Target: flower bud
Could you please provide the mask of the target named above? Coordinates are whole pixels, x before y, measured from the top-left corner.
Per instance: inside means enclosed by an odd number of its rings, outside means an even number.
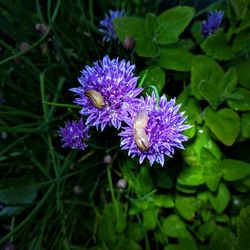
[[[75,185],[77,186],[74,186],[73,190],[76,195],[78,195],[82,194],[83,190],[81,186],[79,185]]]
[[[112,162],[112,157],[110,155],[106,155],[103,160],[104,163],[107,164],[111,164]]]
[[[47,32],[48,29],[46,25],[45,24],[37,23],[35,27],[36,32],[37,30],[38,35],[42,35]]]
[[[122,190],[126,188],[127,186],[127,181],[124,179],[119,179],[116,185],[117,185],[118,188]]]
[[[123,46],[126,50],[133,50],[135,48],[136,44],[136,42],[134,38],[132,37],[126,37],[124,41]]]
[[[27,50],[31,47],[30,46],[27,42],[22,42],[19,47],[20,51],[22,51],[22,52]]]

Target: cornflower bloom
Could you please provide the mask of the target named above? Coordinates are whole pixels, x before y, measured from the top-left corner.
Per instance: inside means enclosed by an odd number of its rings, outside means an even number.
[[[88,116],[86,123],[89,126],[95,126],[103,131],[107,124],[113,126],[118,130],[121,126],[122,122],[135,111],[140,101],[137,97],[143,89],[136,87],[138,77],[135,77],[133,72],[136,65],[132,65],[124,60],[115,59],[111,60],[107,55],[100,61],[94,62],[94,67],[87,66],[82,70],[81,75],[78,79],[81,85],[81,87],[69,89],[73,92],[80,96],[73,102],[82,107],[80,113],[84,116]]]
[[[224,14],[224,12],[222,11],[213,11],[208,14],[208,16],[207,20],[202,22],[202,34],[205,38],[206,37],[213,34],[218,30],[223,18]]]
[[[69,147],[73,149],[79,149],[84,150],[87,146],[86,142],[90,137],[88,133],[89,132],[89,128],[86,126],[82,120],[78,121],[67,121],[65,126],[64,128],[60,127],[60,129],[59,133],[62,138],[63,145],[61,146],[64,147]]]
[[[101,21],[100,22],[100,28],[99,30],[102,34],[103,32],[103,41],[105,42],[109,42],[112,40],[117,40],[117,36],[113,25],[113,20],[116,18],[125,16],[125,12],[123,10],[119,11],[119,10],[114,11],[110,10],[109,12],[105,14],[105,18]]]
[[[132,157],[139,156],[140,165],[147,157],[151,166],[156,162],[164,166],[164,155],[171,157],[174,153],[174,149],[177,148],[184,149],[182,142],[187,141],[188,137],[181,133],[192,126],[185,124],[184,123],[188,117],[183,117],[184,112],[178,113],[181,105],[180,104],[175,106],[175,98],[168,101],[165,95],[160,97],[158,105],[154,92],[151,96],[147,95],[145,99],[141,98],[141,103],[138,107],[137,114],[133,115],[131,118],[126,120],[127,126],[122,127],[122,131],[119,135],[121,138],[121,148],[124,150],[128,149],[128,154],[132,156]]]

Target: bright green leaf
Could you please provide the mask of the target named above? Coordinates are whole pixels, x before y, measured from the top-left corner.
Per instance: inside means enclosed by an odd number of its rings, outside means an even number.
[[[174,201],[172,196],[170,195],[158,194],[160,195],[154,195],[153,198],[153,202],[155,206],[160,207],[173,208],[175,206]]]
[[[246,88],[239,88],[241,87],[237,88],[235,92],[231,95],[231,97],[227,102],[229,106],[237,111],[250,111],[250,90],[244,89]]]
[[[159,21],[159,25],[156,31],[156,39],[157,43],[162,44],[168,44],[177,42],[179,36],[185,29],[188,25],[192,19],[194,15],[194,9],[190,7],[186,6],[180,6],[167,10],[160,15],[158,19]]]
[[[182,220],[176,215],[171,215],[167,217],[163,222],[162,228],[162,232],[168,236],[173,237],[179,238],[177,237],[179,237],[186,232],[186,226]]]
[[[221,162],[220,170],[221,169],[223,176],[224,179],[228,181],[234,181],[239,180],[248,176],[249,174],[250,176],[250,164],[246,162],[242,161],[229,159],[226,159]]]
[[[240,119],[238,114],[234,111],[228,108],[224,108],[219,110],[220,111],[215,111],[211,108],[207,108],[204,113],[204,117],[206,124],[211,130],[217,138],[219,140],[224,144],[228,146],[231,146],[235,141],[237,137],[240,130]]]
[[[146,28],[147,34],[149,37],[153,37],[153,41],[154,39],[155,33],[158,26],[159,26],[159,22],[157,16],[153,13],[148,13],[146,16]]]
[[[115,225],[116,229],[116,232],[121,233],[123,232],[126,227],[127,222],[126,218],[126,214],[122,207],[122,205],[120,201],[116,200],[114,203],[114,209],[116,217],[116,221]]]
[[[149,207],[148,209],[143,211],[143,220],[145,227],[147,230],[151,230],[155,228],[157,224],[158,216],[158,215],[160,208],[153,207]]]
[[[241,133],[242,137],[246,139],[250,138],[250,112],[245,112],[247,113],[243,113],[241,117]]]
[[[202,169],[201,167],[187,167],[182,171],[178,177],[177,182],[182,185],[193,186],[198,186],[204,184],[204,180],[203,176]]]

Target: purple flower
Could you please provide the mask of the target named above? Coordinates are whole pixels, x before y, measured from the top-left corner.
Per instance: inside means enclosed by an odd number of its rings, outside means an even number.
[[[87,144],[85,143],[89,138],[90,137],[88,133],[89,132],[89,128],[86,126],[82,120],[78,121],[70,121],[66,122],[66,124],[64,128],[61,128],[60,126],[60,130],[59,132],[62,139],[63,144],[62,147],[70,147],[74,149],[79,149],[84,150],[87,146]]]
[[[117,34],[116,36],[115,30],[113,24],[113,20],[118,17],[122,17],[125,16],[125,12],[123,10],[119,11],[119,10],[114,11],[110,10],[106,15],[105,13],[105,19],[101,21],[100,22],[100,28],[99,30],[102,34],[103,32],[103,40],[104,42],[108,42],[112,40],[117,40]]]
[[[137,97],[142,90],[141,88],[136,88],[137,80],[138,78],[134,76],[135,65],[132,65],[124,60],[119,61],[118,58],[111,60],[107,55],[100,61],[95,62],[93,67],[86,66],[81,75],[78,79],[81,85],[80,87],[70,89],[70,90],[80,96],[74,100],[75,103],[83,107],[80,113],[84,116],[88,116],[86,123],[86,125],[99,127],[99,124],[102,131],[107,124],[119,129],[123,121],[134,112],[135,112],[140,101]]]
[[[159,107],[157,107],[156,99],[153,92],[152,97],[147,95],[145,99],[141,97],[141,103],[138,107],[137,114],[133,115],[131,119],[127,119],[127,126],[123,127],[123,131],[119,135],[121,138],[121,146],[123,150],[128,149],[128,154],[132,156],[139,156],[140,165],[147,157],[151,166],[152,166],[154,162],[164,165],[164,155],[172,157],[175,148],[179,148],[184,149],[182,143],[183,141],[187,141],[188,137],[181,133],[192,126],[185,124],[184,123],[188,117],[183,117],[184,112],[178,113],[181,105],[180,104],[175,106],[175,99],[167,100],[165,95],[162,96],[159,101]]]
[[[213,34],[218,30],[223,18],[224,14],[224,12],[222,11],[213,11],[208,14],[208,16],[207,20],[202,22],[202,34],[205,38],[206,37]]]

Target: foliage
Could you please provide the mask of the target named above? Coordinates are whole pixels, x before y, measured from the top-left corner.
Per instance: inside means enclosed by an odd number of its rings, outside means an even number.
[[[200,1],[164,1],[126,0],[110,2],[106,1],[0,1],[0,79],[0,175],[0,247],[5,248],[11,244],[21,249],[109,249],[220,250],[249,249],[250,191],[250,59],[250,0],[205,1],[201,4],[193,4]],[[83,66],[100,59],[107,54],[112,58],[124,58],[136,65],[136,74],[140,81],[144,78],[144,86],[155,85],[159,93],[165,93],[168,98],[177,96],[177,102],[182,104],[181,110],[188,115],[187,123],[194,126],[184,133],[190,138],[185,144],[185,151],[177,151],[173,157],[166,160],[164,167],[155,164],[152,168],[147,164],[140,165],[137,158],[132,159],[120,150],[117,131],[107,127],[102,134],[91,128],[92,137],[85,152],[62,149],[58,132],[64,121],[78,119],[79,107],[72,104],[74,96],[67,89],[77,86],[77,79]],[[98,25],[105,12],[111,9],[124,9],[128,16],[115,19],[113,23],[120,42],[104,43]],[[201,22],[206,19],[208,11],[218,9],[224,11],[224,18],[219,30],[205,39],[201,34]],[[122,47],[125,37],[133,37],[136,42],[134,50],[128,51]],[[36,30],[37,24],[44,24],[44,31]],[[111,156],[111,161],[104,160],[105,156]],[[123,179],[124,186],[117,185]]]

